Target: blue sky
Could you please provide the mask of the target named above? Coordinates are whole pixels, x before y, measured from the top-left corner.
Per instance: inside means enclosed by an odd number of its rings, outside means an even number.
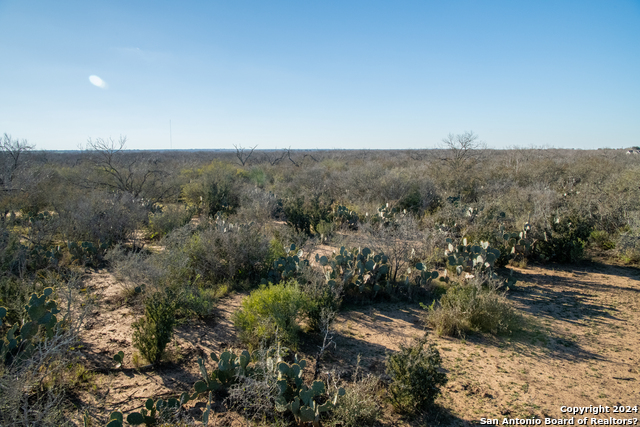
[[[263,148],[433,148],[448,134],[472,130],[491,147],[532,146],[583,148],[640,146],[640,1],[541,1],[328,1],[88,1],[0,1],[0,132],[28,140],[40,149],[75,149],[89,138],[127,136],[129,149],[170,149],[169,124],[171,120],[173,148],[232,148],[233,144]],[[99,76],[107,85],[104,89],[90,84],[89,75]]]

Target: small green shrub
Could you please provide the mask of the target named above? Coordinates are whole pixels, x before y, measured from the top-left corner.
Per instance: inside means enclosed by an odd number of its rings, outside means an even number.
[[[253,183],[259,188],[264,188],[265,184],[271,179],[265,172],[263,168],[259,167],[252,167],[248,172],[248,176],[249,180]]]
[[[166,346],[170,341],[173,335],[173,330],[175,322],[175,298],[169,293],[156,292],[147,298],[145,302],[145,316],[141,318],[132,324],[133,331],[133,344],[150,363],[156,364],[162,359]]]
[[[429,344],[425,349],[426,335],[409,346],[400,345],[400,351],[387,357],[386,364],[386,371],[392,380],[390,391],[393,404],[399,410],[408,412],[421,411],[429,408],[440,393],[440,389],[447,381],[446,374],[441,371],[441,358],[435,344]]]
[[[295,348],[297,341],[297,336],[299,328],[297,321],[299,314],[303,312],[308,304],[308,299],[300,290],[297,282],[291,280],[275,285],[262,286],[250,294],[242,303],[242,309],[233,314],[233,322],[240,332],[240,339],[252,348],[257,348],[261,345],[269,347],[276,339],[276,335],[279,340]]]
[[[322,220],[316,225],[315,230],[316,232],[321,235],[321,238],[326,239],[330,238],[334,233],[337,227],[335,223],[331,222],[327,222],[323,220]]]
[[[610,239],[609,235],[606,231],[602,230],[593,230],[590,235],[589,241],[600,249],[603,250],[610,250],[615,248],[615,243]]]
[[[228,286],[220,285],[215,288],[206,288],[195,286],[185,287],[180,298],[180,306],[177,310],[178,315],[195,316],[201,318],[205,318],[212,315],[216,306],[217,300],[228,292]]]
[[[272,266],[274,262],[280,258],[286,257],[288,251],[286,251],[282,243],[275,237],[270,240],[267,255],[265,262],[268,266]]]
[[[338,311],[342,302],[342,288],[338,285],[333,285],[326,283],[325,277],[320,270],[312,268],[304,268],[297,277],[302,292],[308,299],[305,309],[305,313],[307,317],[307,326],[314,331],[319,331],[326,322],[327,313],[334,313]]]

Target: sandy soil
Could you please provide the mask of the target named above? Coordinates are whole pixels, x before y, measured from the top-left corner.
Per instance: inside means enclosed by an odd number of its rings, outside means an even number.
[[[523,331],[504,337],[476,334],[461,338],[436,337],[427,331],[439,348],[449,380],[437,402],[441,410],[433,417],[433,424],[464,425],[479,423],[480,418],[563,418],[572,416],[561,412],[561,406],[597,406],[636,405],[640,404],[640,356],[637,349],[640,338],[640,270],[630,267],[592,263],[581,267],[532,267],[513,271],[519,282],[507,295],[523,314]],[[81,402],[95,407],[101,416],[115,409],[126,411],[139,407],[145,398],[167,396],[189,390],[198,378],[197,357],[238,345],[230,316],[240,305],[243,295],[234,295],[219,302],[218,315],[213,320],[193,322],[179,327],[169,351],[172,362],[156,372],[140,372],[132,370],[131,323],[141,314],[140,309],[124,303],[122,289],[107,271],[92,274],[86,283],[96,297],[96,305],[83,336],[86,362],[96,368],[112,367],[111,357],[119,350],[125,351],[125,371],[96,376],[94,390],[80,397]],[[323,358],[321,370],[337,369],[345,378],[350,377],[359,353],[362,368],[384,376],[384,359],[386,354],[397,350],[399,343],[426,333],[419,319],[422,309],[417,305],[400,302],[351,307],[339,315],[336,323],[335,340],[338,347]],[[312,339],[300,351],[310,359],[317,350],[317,339]],[[397,415],[387,414],[381,425],[408,425]],[[638,414],[615,414],[611,412],[591,417],[640,418]]]
[[[95,416],[100,417],[115,410],[126,412],[140,407],[148,397],[172,397],[185,391],[190,392],[194,384],[200,377],[197,358],[202,357],[209,361],[209,354],[214,351],[219,354],[223,348],[234,347],[236,334],[230,319],[232,313],[238,309],[244,295],[240,294],[231,295],[219,304],[216,317],[206,321],[191,321],[176,328],[174,339],[167,347],[167,361],[159,370],[144,369],[147,362],[140,358],[136,367],[134,356],[137,352],[132,345],[132,323],[144,313],[140,305],[125,303],[124,289],[110,273],[102,271],[89,276],[86,286],[95,298],[95,306],[82,334],[84,362],[87,366],[101,372],[94,380],[97,387],[81,396],[82,402],[96,409]],[[112,357],[121,350],[126,354],[122,369],[113,369],[107,374],[102,374],[103,369],[115,367]]]

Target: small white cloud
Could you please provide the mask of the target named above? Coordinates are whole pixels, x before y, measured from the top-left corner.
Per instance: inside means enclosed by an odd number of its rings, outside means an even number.
[[[108,86],[106,82],[102,79],[99,77],[95,75],[91,75],[90,77],[89,75],[89,81],[94,85],[102,89],[106,89]]]

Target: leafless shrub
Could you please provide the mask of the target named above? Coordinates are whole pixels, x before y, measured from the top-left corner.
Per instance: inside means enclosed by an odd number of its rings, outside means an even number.
[[[60,201],[55,207],[60,216],[61,230],[65,240],[72,241],[87,241],[113,244],[126,241],[138,227],[144,224],[147,219],[147,210],[140,202],[128,194],[118,194],[94,191],[87,194],[77,194],[65,200]]]
[[[417,233],[418,227],[417,221],[411,215],[399,215],[395,221],[388,226],[380,225],[367,225],[363,227],[367,235],[368,244],[374,252],[382,252],[388,257],[388,261],[390,268],[390,277],[393,282],[400,280],[401,276],[405,275],[408,267],[413,267],[413,264],[422,258],[423,248],[423,240],[419,237],[421,233]]]
[[[243,145],[238,145],[234,144],[234,148],[236,149],[236,156],[242,166],[245,166],[249,159],[252,155],[257,145],[248,149],[242,146]]]
[[[237,382],[229,388],[226,402],[229,407],[237,411],[252,420],[260,419],[273,420],[276,415],[276,399],[280,392],[277,382],[278,378],[277,365],[272,357],[279,351],[279,348],[263,349],[255,351],[257,357],[252,367],[251,374],[247,376],[242,375],[237,378]]]
[[[86,146],[89,157],[89,162],[93,167],[92,173],[84,178],[84,185],[86,186],[129,194],[134,198],[144,201],[147,207],[161,201],[175,189],[168,184],[169,170],[163,167],[159,159],[150,158],[139,152],[125,152],[126,142],[126,137],[121,136],[117,141],[111,138],[89,139]]]
[[[222,221],[202,230],[192,237],[186,249],[190,256],[191,267],[195,273],[209,282],[216,283],[228,280],[232,281],[258,277],[264,267],[264,261],[267,256],[269,244],[267,238],[260,233],[257,225],[239,225]]]
[[[254,188],[243,193],[242,199],[240,203],[240,207],[232,220],[242,223],[257,222],[255,223],[264,224],[275,219],[279,220],[283,218],[281,203],[275,194],[258,188]]]
[[[25,140],[14,139],[5,133],[1,139],[0,137],[0,187],[4,190],[9,190],[13,189],[13,182],[17,172],[24,162],[25,154],[33,149],[35,146],[29,143]]]
[[[122,245],[117,245],[106,253],[105,258],[108,262],[115,277],[119,282],[127,295],[133,295],[136,287],[152,286],[162,282],[164,278],[168,275],[167,266],[162,266],[158,259],[154,259],[153,255],[141,251],[139,252],[128,251]]]

